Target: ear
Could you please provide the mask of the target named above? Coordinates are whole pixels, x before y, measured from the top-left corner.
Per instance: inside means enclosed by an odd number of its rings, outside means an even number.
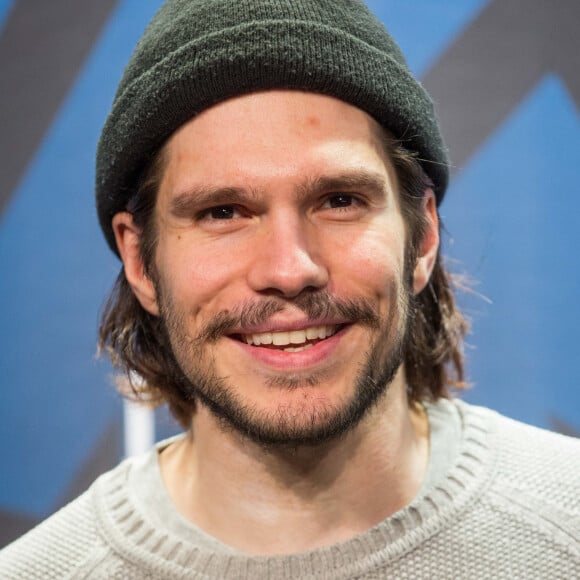
[[[139,245],[141,232],[134,223],[132,214],[125,212],[120,212],[113,217],[112,224],[118,249],[122,259],[126,278],[136,297],[144,309],[155,316],[159,315],[155,286],[147,274],[142,259]]]
[[[424,235],[419,245],[417,259],[414,271],[413,282],[413,291],[415,295],[421,292],[427,285],[434,267],[439,246],[439,223],[434,192],[429,188],[425,192],[422,203],[423,205],[422,210],[427,221]]]

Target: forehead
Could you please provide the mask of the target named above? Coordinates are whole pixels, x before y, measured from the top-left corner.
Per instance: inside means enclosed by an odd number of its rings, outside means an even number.
[[[346,178],[350,175],[372,174],[386,185],[388,191],[397,190],[397,178],[388,154],[389,136],[376,121],[363,111],[335,98],[318,94],[287,90],[254,93],[225,101],[205,111],[185,124],[170,137],[163,150],[163,164],[157,176],[160,180],[156,204],[162,213],[177,196],[209,187],[220,189],[232,188],[252,192],[295,192],[310,181],[324,179],[330,183],[335,177]]]
[[[261,122],[257,129],[279,119],[290,122],[298,126],[302,123],[313,126],[330,119],[339,131],[353,124],[362,128],[373,124],[378,130],[381,126],[365,111],[338,98],[318,93],[288,89],[259,91],[241,95],[221,101],[215,105],[204,110],[182,126],[171,136],[174,138],[190,126],[195,126],[196,130],[202,131],[206,125],[217,126],[226,122],[226,128],[234,129],[230,122],[248,117],[253,119],[257,113]]]
[[[248,142],[269,147],[281,144],[296,137],[302,140],[311,139],[349,139],[383,147],[383,142],[386,138],[386,132],[373,118],[361,109],[330,96],[293,90],[274,90],[248,94],[229,99],[207,109],[183,125],[169,139],[165,147],[169,154],[174,154],[179,148],[191,149],[197,145],[206,150],[207,145],[221,140],[224,146],[242,145]]]

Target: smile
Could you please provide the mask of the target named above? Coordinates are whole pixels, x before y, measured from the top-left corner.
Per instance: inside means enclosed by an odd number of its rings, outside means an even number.
[[[287,352],[298,352],[311,347],[315,344],[334,335],[341,329],[342,325],[321,325],[299,330],[270,332],[247,334],[243,334],[239,335],[240,340],[245,343],[252,346],[263,346],[271,348],[278,348]]]

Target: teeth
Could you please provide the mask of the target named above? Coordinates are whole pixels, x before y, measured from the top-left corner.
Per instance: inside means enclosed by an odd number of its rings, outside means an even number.
[[[272,333],[262,333],[264,334],[254,336],[254,343],[258,345],[263,344],[267,345],[273,343],[273,340]]]
[[[314,345],[310,344],[306,344],[306,345],[299,347],[289,347],[282,349],[286,352],[299,352],[307,349],[312,347]]]
[[[300,331],[291,331],[289,334],[289,340],[291,344],[301,344],[305,342],[306,342],[307,337],[307,333],[303,330],[298,330]]]
[[[303,345],[309,340],[320,339],[324,339],[330,337],[337,331],[337,327],[333,325],[331,326],[320,326],[312,327],[302,330],[297,330],[286,332],[270,332],[255,334],[242,335],[242,339],[249,345],[268,345],[272,344],[277,346],[296,345]],[[295,350],[291,349],[283,349],[289,352],[294,352]],[[301,347],[296,350],[302,350]],[[312,345],[305,345],[307,347]]]
[[[306,337],[309,341],[310,340],[318,338],[318,332],[319,328],[317,327],[311,327],[306,329]]]
[[[272,333],[272,341],[274,345],[283,346],[281,345],[286,345],[290,343],[290,333],[286,332],[275,332],[277,333]]]

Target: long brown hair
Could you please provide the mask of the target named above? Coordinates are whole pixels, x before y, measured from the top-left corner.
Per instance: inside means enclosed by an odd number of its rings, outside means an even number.
[[[133,293],[122,268],[103,310],[99,332],[99,349],[108,353],[114,365],[124,372],[118,386],[124,395],[156,405],[167,403],[172,413],[184,428],[188,429],[194,402],[185,395],[186,390],[181,387],[185,379],[175,359],[164,328],[159,319],[143,309]],[[432,276],[426,288],[414,298],[414,305],[404,362],[410,403],[449,397],[449,387],[464,388],[464,361],[462,347],[467,324],[455,302],[451,277],[444,267],[441,255],[438,253]],[[418,159],[399,142],[387,136],[385,140],[388,154],[394,166],[399,184],[401,209],[406,223],[408,235],[406,270],[412,272],[418,248],[425,231],[425,220],[422,201],[426,188],[432,186]],[[141,254],[147,273],[154,277],[153,259],[157,235],[154,213],[157,192],[165,161],[162,149],[150,162],[127,208],[141,232]]]

